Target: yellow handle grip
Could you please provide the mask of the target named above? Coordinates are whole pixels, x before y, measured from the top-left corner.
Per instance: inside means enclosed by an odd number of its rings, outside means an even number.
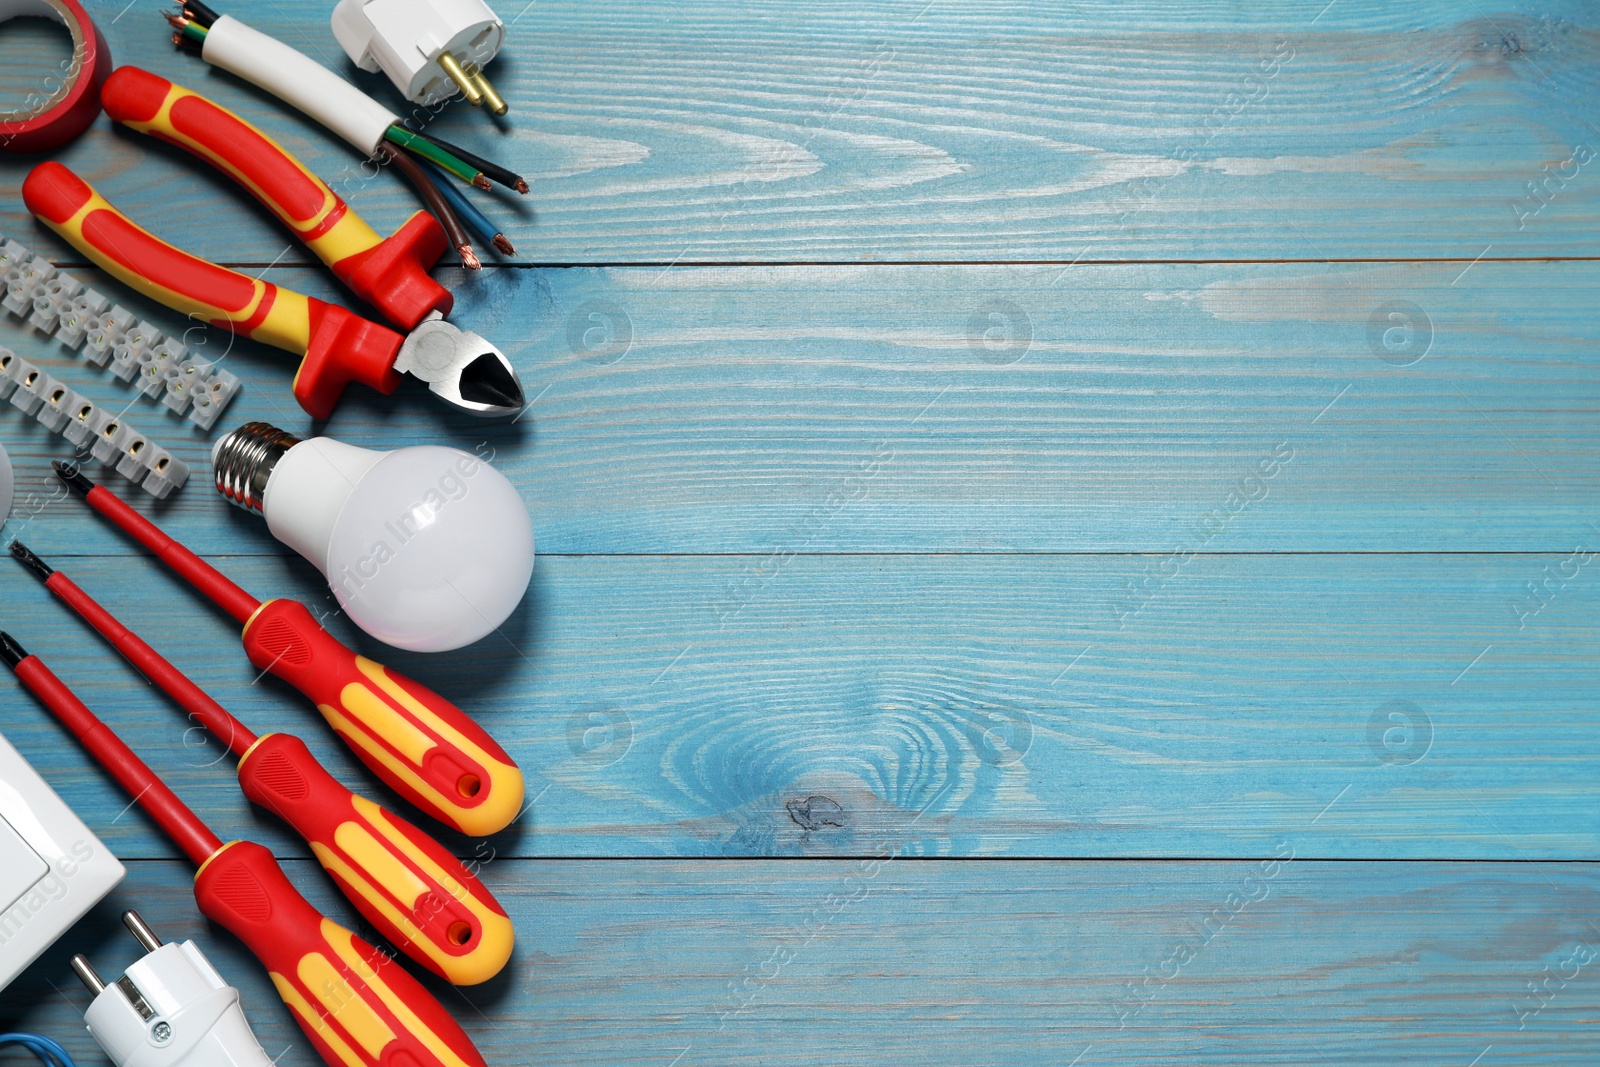
[[[316,911],[288,881],[268,850],[247,840],[224,844],[203,863],[195,877],[195,895],[202,913],[233,932],[263,964],[286,1005],[329,1067],[486,1067],[483,1058],[459,1024],[419,982],[383,953]]]
[[[382,239],[331,189],[276,141],[230,110],[190,90],[139,68],[124,66],[110,76],[102,93],[102,104],[110,117],[134,129],[176,144],[225,173],[256,197],[352,290],[396,326],[409,331],[431,313],[448,314],[454,304],[450,292],[427,274],[447,246],[443,228],[428,212],[417,212],[393,235]]]

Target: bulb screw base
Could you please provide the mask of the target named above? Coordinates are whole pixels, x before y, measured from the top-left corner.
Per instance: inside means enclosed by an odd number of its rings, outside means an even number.
[[[264,494],[267,483],[279,459],[302,440],[265,422],[249,422],[217,440],[213,447],[212,458],[215,489],[228,501],[245,510],[259,514],[263,512]]]

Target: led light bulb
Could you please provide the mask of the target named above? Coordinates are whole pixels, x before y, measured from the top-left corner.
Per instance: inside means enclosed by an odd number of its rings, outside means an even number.
[[[493,632],[518,605],[531,577],[535,553],[530,518],[512,483],[482,459],[457,449],[438,446],[407,447],[387,453],[368,450],[323,437],[302,440],[265,423],[248,423],[217,441],[212,454],[216,489],[237,506],[263,515],[272,534],[320,568],[342,608],[359,627],[384,642],[412,651],[435,652],[461,648]]]

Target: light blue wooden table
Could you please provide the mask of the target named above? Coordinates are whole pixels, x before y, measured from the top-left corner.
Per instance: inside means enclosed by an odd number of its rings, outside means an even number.
[[[445,269],[464,320],[512,354],[534,405],[515,425],[459,420],[411,389],[388,402],[353,392],[324,430],[370,448],[436,441],[490,450],[532,508],[541,554],[527,602],[499,634],[453,657],[381,651],[337,616],[332,629],[457,700],[500,738],[526,771],[531,807],[491,841],[455,839],[517,919],[514,963],[485,987],[439,990],[493,1064],[1580,1064],[1600,1061],[1600,568],[1600,262],[1600,11],[1579,0],[1282,0],[1220,5],[1150,2],[623,3],[501,0],[511,42],[492,70],[513,106],[503,126],[456,106],[434,128],[528,174],[534,195],[495,205],[522,257],[470,279]],[[112,973],[135,955],[115,915],[135,905],[168,937],[195,937],[244,991],[258,1035],[284,1066],[314,1059],[256,967],[193,910],[187,864],[23,692],[5,690],[1,729],[129,864],[125,886],[0,998],[0,1023],[55,1033],[93,1064],[66,956],[83,950]],[[252,725],[296,727],[335,771],[376,789],[282,686],[255,679],[228,624],[76,503],[44,500],[60,439],[0,408],[0,435],[34,501],[7,526],[106,602]],[[0,577],[0,624],[43,655],[222,831],[270,843],[319,905],[350,920],[300,843],[243,800],[214,746],[20,571]],[[169,240],[322,296],[335,294],[275,223],[218,176],[103,120],[60,157]],[[203,90],[275,133],[386,232],[415,207],[407,190],[271,99],[171,49],[153,2],[92,2],[117,56]],[[197,470],[187,489],[147,511],[246,585],[333,606],[313,570],[207,488],[206,435],[136,407]],[[247,386],[217,429],[258,417],[304,433],[282,358],[243,342],[227,358]],[[281,0],[225,7],[344,70],[321,3]],[[12,325],[0,340],[93,396],[120,397],[122,386]],[[0,229],[77,266],[20,208],[23,160],[0,160]]]

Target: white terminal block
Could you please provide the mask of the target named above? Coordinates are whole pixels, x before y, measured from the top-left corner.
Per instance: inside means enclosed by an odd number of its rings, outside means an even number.
[[[185,483],[190,472],[187,463],[149,440],[119,418],[107,415],[102,409],[27,360],[0,345],[0,398],[83,449],[104,465],[113,467],[157,498],[163,498]],[[208,427],[216,418],[219,408],[212,404],[190,412],[190,419]],[[232,383],[213,378],[208,385],[226,392],[221,402],[237,388],[237,380],[228,375]]]
[[[136,913],[126,912],[123,920],[146,951],[117,981],[105,984],[83,956],[73,957],[72,966],[95,997],[84,1017],[87,1029],[117,1067],[268,1067],[272,1064],[248,1025],[240,1004],[240,993],[226,982],[192,940],[179,943],[163,943]]]
[[[186,344],[118,306],[17,242],[0,236],[0,307],[50,335],[70,350],[81,350],[82,357],[94,367],[108,366],[113,375],[134,385],[143,396],[209,431],[221,411],[241,387],[238,377],[211,362],[189,354]],[[15,397],[13,404],[31,414],[40,410],[33,389],[17,398],[17,377],[0,356],[0,376],[11,375],[10,384],[0,377],[0,398]],[[368,100],[379,116],[363,115],[359,124],[364,136],[379,139],[394,117]],[[54,412],[40,411],[38,417],[44,424],[65,433]],[[313,62],[312,69],[348,91],[362,95]],[[248,40],[234,42],[230,46],[255,56]],[[316,93],[315,79],[301,79],[307,92]],[[147,488],[159,494],[169,477]],[[342,101],[329,99],[329,106],[345,111]],[[362,149],[370,152],[376,141]]]
[[[124,867],[5,739],[0,735],[0,989],[4,988],[124,877]]]
[[[428,106],[444,101],[457,93],[457,85],[437,61],[446,53],[464,68],[484,68],[499,51],[504,38],[504,24],[482,0],[340,0],[332,13],[332,31],[349,58],[366,71],[383,71],[408,100]]]

